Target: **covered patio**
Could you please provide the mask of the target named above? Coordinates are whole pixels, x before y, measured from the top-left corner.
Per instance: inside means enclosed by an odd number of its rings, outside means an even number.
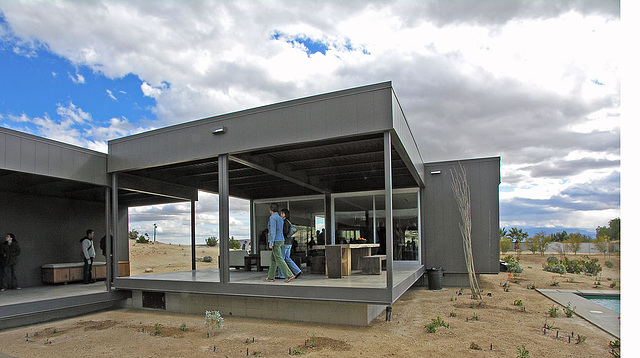
[[[401,211],[394,211],[393,194],[410,192],[411,231],[420,239],[420,188],[424,186],[422,159],[390,82],[385,82],[271,105],[177,125],[110,141],[108,170],[112,176],[114,208],[122,208],[118,201],[126,200],[129,205],[141,205],[160,201],[164,198],[191,200],[191,227],[195,228],[195,204],[198,190],[219,194],[219,238],[229,237],[229,196],[249,199],[251,211],[251,239],[253,254],[266,250],[266,242],[260,241],[260,235],[266,226],[267,204],[272,201],[291,209],[294,223],[311,228],[312,219],[321,217],[326,228],[326,245],[337,244],[358,238],[381,246],[387,269],[379,275],[345,274],[335,280],[323,275],[306,274],[289,284],[266,284],[261,281],[267,273],[239,272],[229,267],[229,242],[220,239],[220,269],[196,270],[195,253],[196,230],[192,229],[192,271],[131,277],[115,277],[114,288],[132,290],[135,307],[137,291],[141,297],[148,292],[180,293],[357,303],[384,307],[391,304],[423,276],[422,245],[417,242],[415,255],[405,262],[395,249],[400,223],[393,219],[401,216]],[[315,247],[308,245],[310,236],[303,238],[303,253],[307,254]],[[117,230],[116,241],[126,240],[123,230]],[[357,220],[342,218],[355,215]],[[118,211],[113,216],[122,217]]]

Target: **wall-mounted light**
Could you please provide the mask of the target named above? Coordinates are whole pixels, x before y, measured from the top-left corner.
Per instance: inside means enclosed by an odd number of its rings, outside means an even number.
[[[435,171],[431,171],[430,174],[432,175],[436,175],[441,174],[441,170],[433,170]]]
[[[222,134],[226,132],[226,128],[223,126],[215,128],[214,127],[211,131],[212,134],[215,135]]]

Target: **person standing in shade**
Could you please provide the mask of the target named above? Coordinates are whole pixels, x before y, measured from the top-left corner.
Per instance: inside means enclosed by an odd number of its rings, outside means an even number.
[[[283,258],[290,269],[296,278],[303,272],[290,257],[291,252],[293,244],[293,240],[292,235],[297,231],[290,221],[289,218],[289,209],[283,209],[280,211],[280,215],[283,220],[283,228],[284,244],[282,250],[282,254]],[[278,267],[276,278],[284,278],[282,271]]]
[[[20,254],[21,250],[19,245],[13,234],[7,232],[5,239],[5,241],[0,249],[0,257],[2,264],[3,273],[0,291],[4,291],[7,289],[21,289],[18,285],[15,268],[17,263],[17,258]]]
[[[82,251],[84,256],[83,277],[83,283],[86,284],[93,282],[92,277],[92,267],[93,261],[95,257],[95,251],[93,243],[94,231],[89,228],[86,232],[86,236],[81,239],[80,241],[82,245]]]
[[[289,282],[295,278],[295,276],[288,267],[282,256],[282,249],[284,244],[283,225],[283,220],[279,213],[279,205],[273,202],[270,206],[270,214],[268,232],[268,247],[272,249],[268,275],[269,276],[262,281],[269,282],[275,282],[276,267],[279,267],[286,276],[285,284]]]

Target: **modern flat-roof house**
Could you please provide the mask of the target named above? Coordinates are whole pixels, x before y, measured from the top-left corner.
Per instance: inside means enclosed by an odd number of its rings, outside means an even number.
[[[461,219],[451,187],[452,172],[465,169],[471,194],[472,238],[476,274],[495,274],[499,272],[499,232],[498,187],[500,180],[500,159],[496,157],[425,164],[390,81],[275,104],[180,124],[109,141],[108,155],[0,128],[0,195],[4,204],[0,209],[0,230],[14,232],[23,248],[18,278],[25,289],[71,291],[74,285],[54,286],[42,284],[45,264],[82,261],[78,242],[87,227],[93,227],[99,238],[108,231],[106,256],[98,255],[106,264],[106,284],[86,288],[92,297],[81,293],[66,294],[54,302],[43,302],[42,295],[28,304],[18,297],[2,308],[11,310],[11,315],[0,315],[0,328],[15,325],[17,317],[24,317],[45,307],[60,307],[59,311],[50,310],[50,318],[63,315],[64,308],[83,307],[85,311],[124,305],[198,314],[214,309],[232,315],[358,325],[366,325],[412,286],[423,285],[428,268],[442,267],[444,286],[469,284],[459,223]],[[196,205],[199,190],[219,194],[219,238],[229,237],[229,196],[249,200],[252,250],[248,258],[258,259],[267,251],[264,235],[272,201],[289,210],[297,231],[298,255],[306,274],[290,283],[261,281],[267,273],[230,268],[238,265],[227,240],[220,240],[219,269],[197,269],[195,253]],[[113,254],[113,262],[128,262],[128,207],[176,202],[191,202],[192,271],[122,277],[122,268],[105,258]],[[316,233],[318,222],[326,229],[324,233]]]

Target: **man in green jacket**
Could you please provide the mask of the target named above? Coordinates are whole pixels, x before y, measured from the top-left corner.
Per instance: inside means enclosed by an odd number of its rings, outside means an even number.
[[[12,289],[20,289],[17,282],[16,271],[17,258],[20,254],[20,247],[14,235],[10,233],[5,236],[5,241],[0,249],[0,257],[2,261],[3,276],[0,291],[5,291],[7,288]]]

